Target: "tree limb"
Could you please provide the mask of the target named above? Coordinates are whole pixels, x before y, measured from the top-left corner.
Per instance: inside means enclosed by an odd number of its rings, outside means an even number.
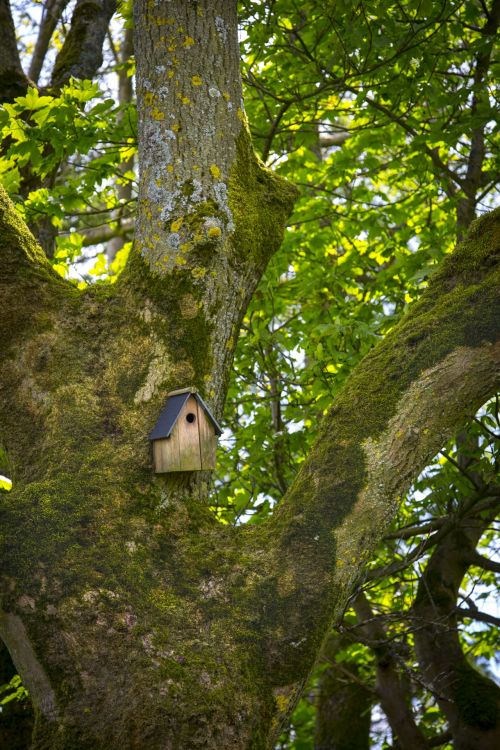
[[[500,688],[491,680],[474,668],[464,654],[459,639],[457,627],[457,617],[474,617],[474,611],[457,608],[457,599],[461,582],[469,566],[479,539],[491,520],[491,514],[475,520],[465,519],[437,545],[420,580],[413,609],[414,616],[420,623],[414,632],[416,651],[423,677],[435,696],[450,725],[454,743],[458,747],[490,748],[498,745],[500,738]]]
[[[93,79],[102,63],[102,48],[110,20],[116,9],[116,0],[78,0],[73,13],[70,29],[63,45],[57,56],[51,78],[51,87],[57,89],[67,83],[71,77],[79,79]]]
[[[500,618],[494,616],[480,611],[472,608],[465,608],[460,606],[455,608],[455,612],[456,616],[460,619],[464,619],[469,618],[478,621],[497,626],[500,626]]]
[[[496,211],[474,224],[466,240],[448,257],[419,302],[411,307],[396,328],[359,364],[323,424],[317,443],[269,525],[275,536],[274,580],[294,580],[294,596],[289,599],[277,597],[275,588],[261,593],[263,611],[272,592],[272,628],[281,627],[288,634],[278,649],[274,646],[270,655],[273,667],[290,681],[296,651],[314,654],[315,632],[324,632],[333,614],[340,615],[345,596],[359,571],[359,560],[367,558],[412,480],[454,432],[495,391],[500,380],[500,211]]]
[[[495,561],[484,557],[475,550],[470,560],[470,564],[477,566],[485,570],[490,571],[496,573],[500,573],[500,562]]]
[[[35,83],[37,83],[44,63],[52,35],[63,12],[67,5],[69,0],[48,0],[44,6],[38,34],[30,64],[29,71],[29,78]]]

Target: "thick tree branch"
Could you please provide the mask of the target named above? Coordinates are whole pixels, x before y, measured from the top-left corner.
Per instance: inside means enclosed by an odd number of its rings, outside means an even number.
[[[359,561],[366,558],[414,477],[454,432],[497,388],[500,378],[500,212],[496,212],[475,223],[468,237],[445,262],[418,303],[411,308],[393,332],[366,357],[351,378],[324,422],[317,444],[269,525],[276,537],[274,586],[260,592],[264,612],[273,603],[269,617],[273,633],[281,626],[287,636],[269,652],[278,679],[292,681],[294,653],[313,656],[316,639],[328,624],[334,611],[339,615],[346,595],[359,571]],[[283,581],[293,581],[293,597],[277,595]]]
[[[58,89],[70,80],[71,76],[78,79],[93,79],[102,63],[102,48],[110,20],[116,9],[116,0],[78,0],[73,13],[70,30],[60,51],[57,56],[51,78],[51,87]]]
[[[137,87],[140,179],[134,250],[131,254],[128,271],[129,289],[141,299],[149,296],[148,279],[157,291],[159,304],[163,306],[176,286],[182,287],[182,294],[199,331],[204,327],[203,346],[211,355],[193,369],[192,379],[204,393],[217,414],[221,413],[230,365],[243,313],[268,261],[281,242],[284,226],[297,191],[264,167],[252,150],[241,99],[236,3],[218,0],[195,5],[175,0],[168,4],[168,15],[164,18],[158,7],[142,0],[134,5],[136,22],[134,43],[137,59]]]
[[[35,292],[37,287],[50,281],[63,282],[52,270],[45,256],[19,215],[4,189],[0,185],[0,253],[2,272],[0,279],[0,303],[2,310],[2,315],[0,325],[3,329],[4,315],[7,315],[8,305],[5,301],[5,296],[12,292],[18,296],[29,286]]]

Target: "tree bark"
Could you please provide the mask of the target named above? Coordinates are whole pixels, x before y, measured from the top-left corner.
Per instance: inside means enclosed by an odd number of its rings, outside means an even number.
[[[29,69],[29,78],[37,85],[43,66],[52,36],[63,12],[67,5],[69,0],[47,0],[43,9],[39,30]]]
[[[52,89],[59,89],[72,78],[93,80],[103,61],[102,53],[103,45],[110,20],[116,9],[116,0],[78,0],[74,9],[70,28],[63,45],[56,58],[50,84]]]
[[[0,102],[8,102],[12,101],[17,97],[25,94],[29,84],[29,82],[22,68],[17,47],[14,25],[11,12],[9,0],[0,0]]]
[[[413,610],[416,618],[415,645],[424,681],[428,683],[449,723],[454,749],[459,750],[493,750],[500,745],[500,689],[494,682],[474,668],[464,654],[460,643],[457,625],[457,601],[461,581],[476,557],[476,546],[482,534],[491,522],[491,511],[478,518],[464,518],[454,530],[441,540],[431,556],[420,582]]]
[[[115,213],[115,220],[118,226],[116,234],[108,241],[106,251],[108,262],[112,263],[118,253],[123,247],[126,241],[127,229],[126,230],[127,221],[123,219],[123,211],[132,198],[132,182],[122,180],[125,173],[133,171],[134,160],[132,156],[131,158],[119,164],[119,171],[122,176],[116,187],[117,196],[122,206]],[[133,43],[133,28],[125,28],[117,59],[121,65],[118,74],[118,103],[122,107],[132,102],[133,95],[133,79],[129,72],[127,64],[134,52]]]
[[[444,265],[418,303],[355,372],[324,423],[318,443],[271,521],[253,529],[221,526],[209,512],[209,477],[205,472],[153,475],[147,437],[170,389],[194,384],[220,418],[240,319],[271,254],[277,249],[296,192],[264,167],[253,154],[241,107],[235,2],[147,2],[140,0],[135,7],[141,181],[135,247],[118,283],[79,290],[55,275],[4,194],[0,194],[0,351],[0,427],[15,486],[0,502],[1,634],[38,708],[33,750],[194,749],[240,750],[272,747],[333,619],[340,617],[352,585],[412,479],[455,430],[498,387],[500,355],[499,213],[483,218]]]

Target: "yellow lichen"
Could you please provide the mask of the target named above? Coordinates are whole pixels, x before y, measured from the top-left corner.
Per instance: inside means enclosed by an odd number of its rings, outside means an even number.
[[[171,222],[171,231],[174,232],[178,232],[183,223],[183,218],[181,217]]]
[[[183,46],[188,48],[194,45],[195,44],[195,40],[191,37],[190,36],[186,36],[183,43]]]
[[[195,279],[202,278],[206,273],[206,268],[202,267],[196,267],[192,269],[191,274]]]
[[[161,111],[157,108],[153,108],[152,113],[151,112],[153,119],[154,119],[158,121],[165,119],[165,113]]]
[[[221,172],[217,165],[213,164],[210,167],[210,171],[212,175],[215,179],[219,179],[221,176]]]
[[[220,237],[222,233],[220,227],[214,226],[213,226],[209,228],[207,233],[208,237],[213,238]]]
[[[191,82],[193,86],[198,86],[202,85],[202,80],[200,76],[196,75],[195,75],[191,77]]]

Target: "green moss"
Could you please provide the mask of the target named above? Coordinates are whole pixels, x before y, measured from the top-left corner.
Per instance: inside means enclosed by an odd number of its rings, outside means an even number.
[[[233,217],[235,228],[234,243],[238,254],[247,261],[252,259],[259,268],[263,269],[271,256],[278,248],[281,243],[286,222],[298,193],[298,189],[293,185],[265,167],[255,154],[247,127],[243,123],[237,143],[237,158],[232,170],[229,182],[229,204]]]

